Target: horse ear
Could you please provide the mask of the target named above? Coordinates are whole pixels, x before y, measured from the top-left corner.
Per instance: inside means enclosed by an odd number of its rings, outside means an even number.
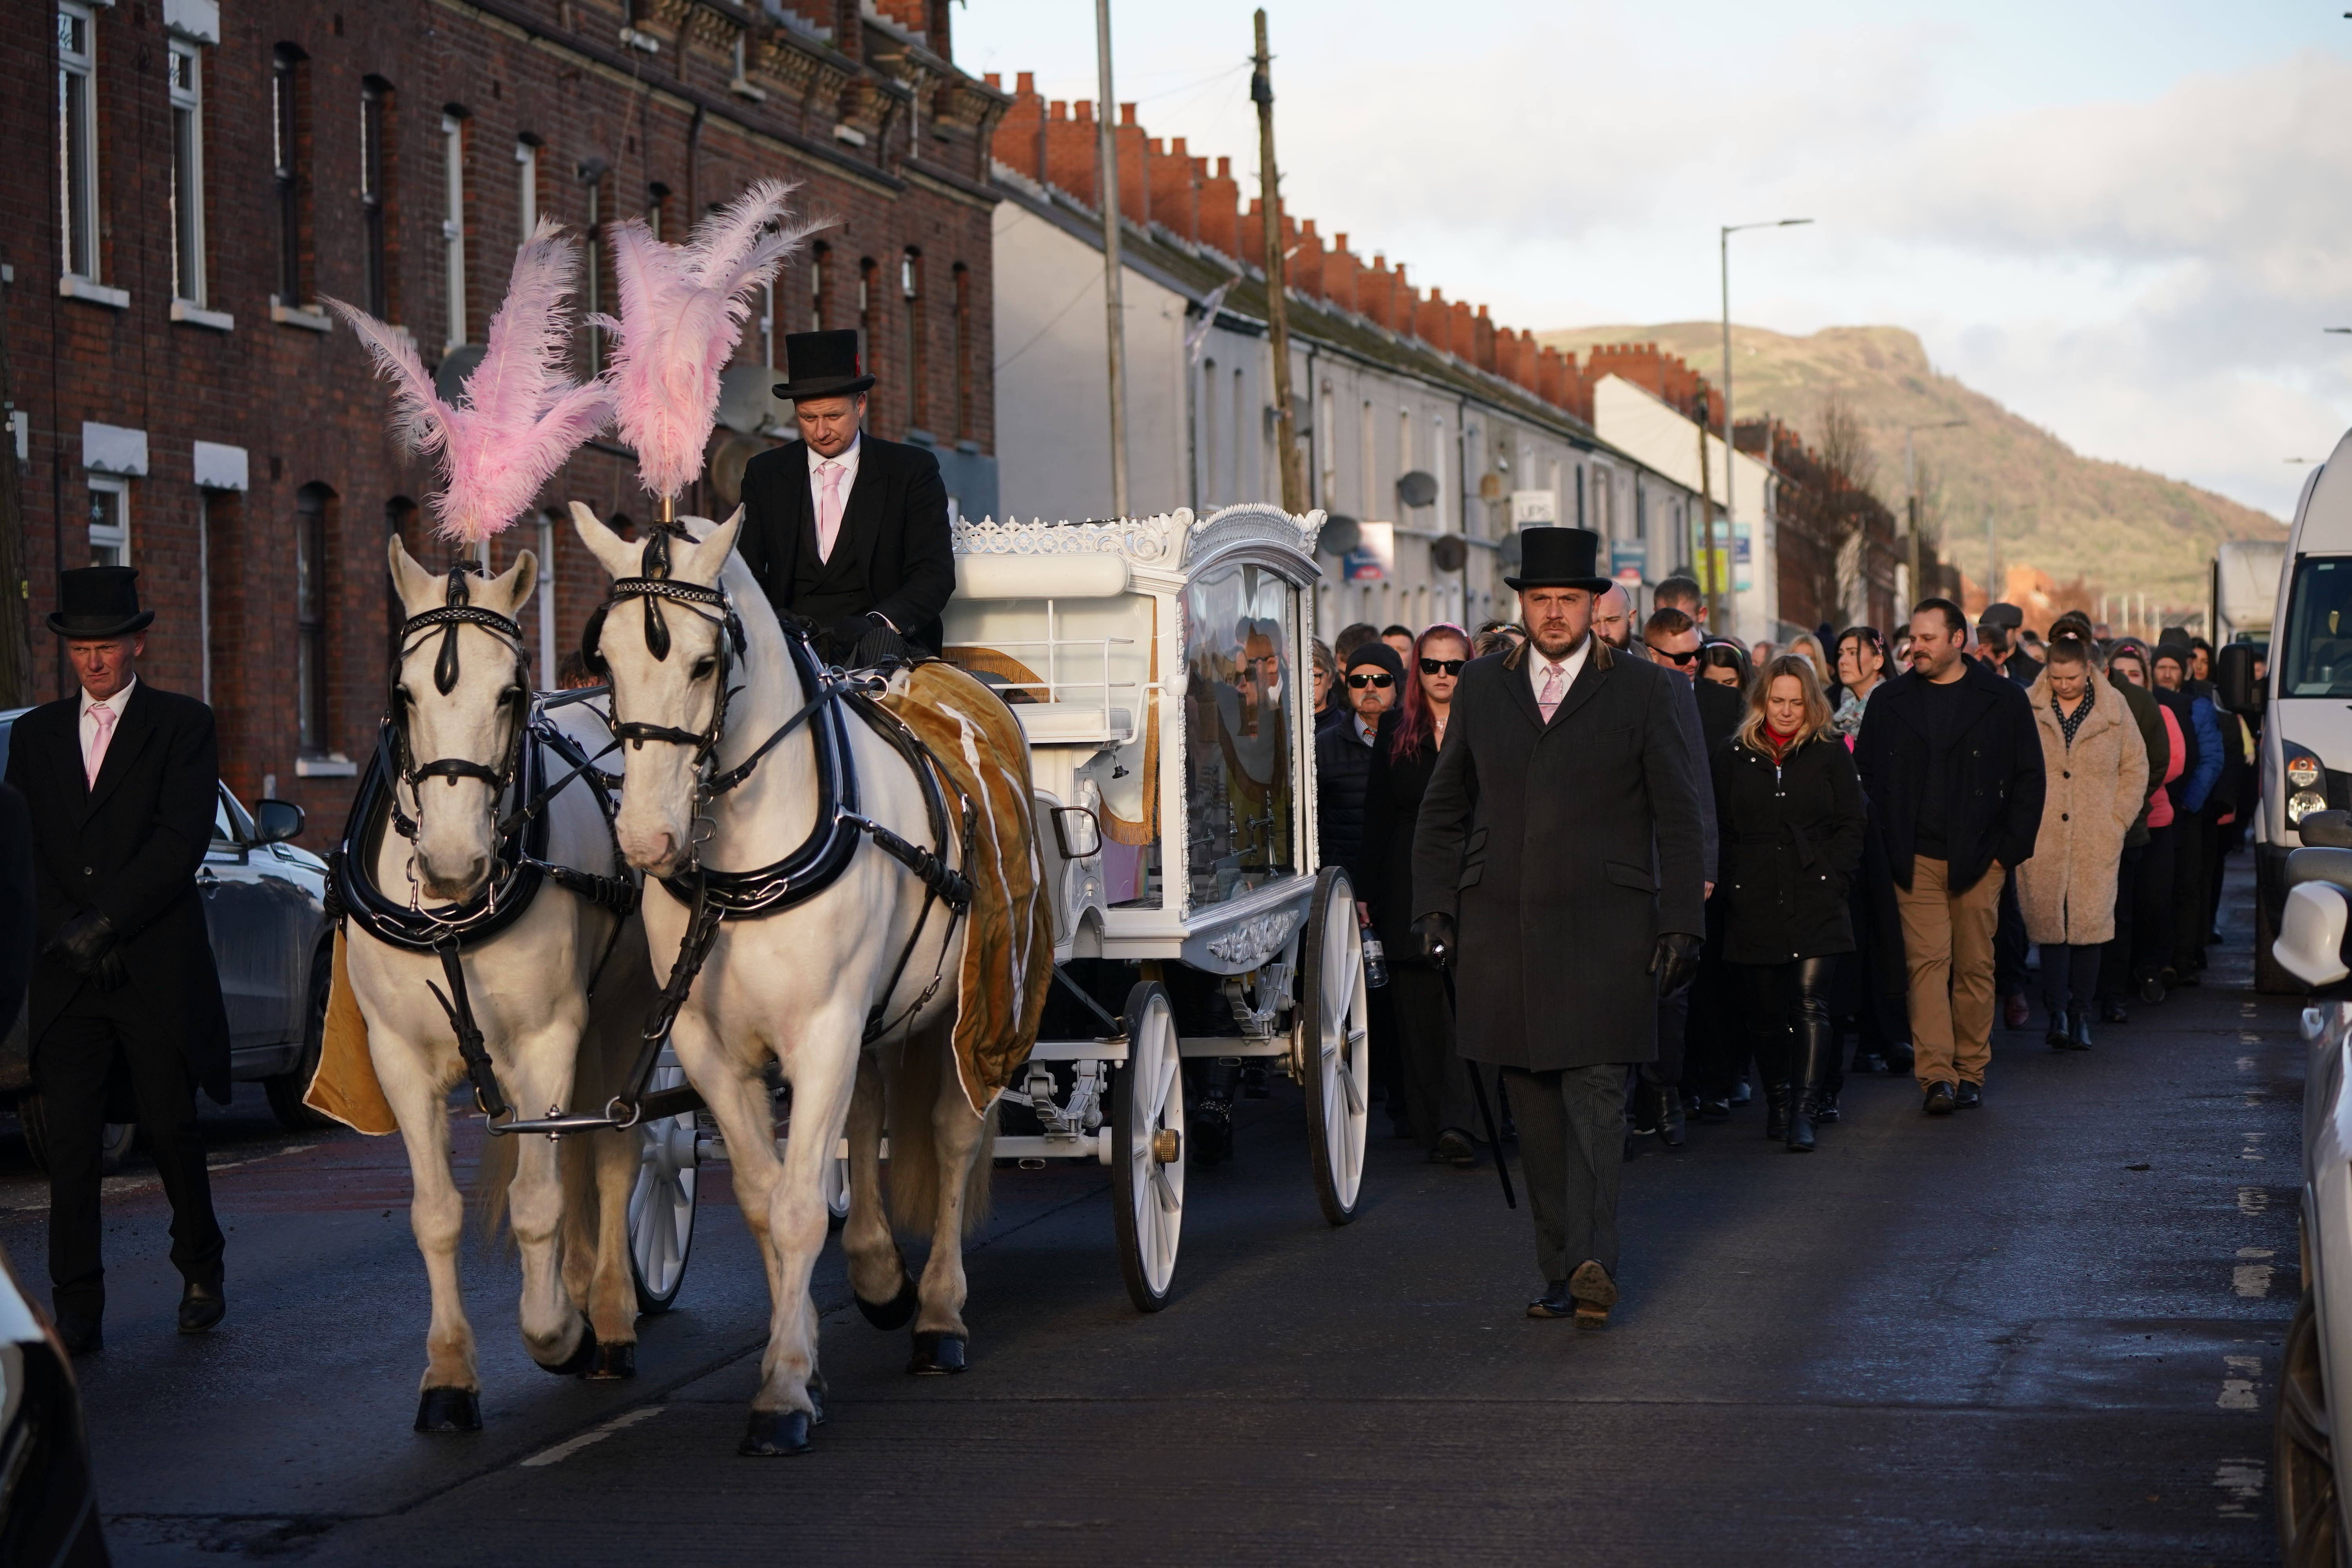
[[[698,574],[708,569],[711,584],[715,585],[723,575],[726,561],[734,551],[744,516],[744,509],[740,503],[731,515],[703,536],[696,544],[696,568]]]
[[[522,605],[527,602],[536,584],[538,563],[534,553],[527,549],[520,552],[513,566],[484,586],[483,594],[502,606],[502,612],[512,619]]]
[[[387,557],[394,588],[409,616],[441,604],[445,579],[418,564],[405,549],[404,542],[395,534],[388,540]]]
[[[585,503],[574,500],[569,505],[576,532],[610,575],[615,578],[633,577],[637,574],[638,546],[630,544],[602,521]]]

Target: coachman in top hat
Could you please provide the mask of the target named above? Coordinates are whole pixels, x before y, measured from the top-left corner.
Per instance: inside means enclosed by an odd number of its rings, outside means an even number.
[[[218,784],[214,714],[205,703],[142,681],[135,668],[154,613],[140,608],[132,568],[104,566],[62,572],[59,610],[47,617],[82,690],[25,713],[14,726],[5,777],[26,798],[33,823],[38,953],[31,978],[28,1017],[34,1080],[45,1116],[50,1175],[49,1257],[57,1328],[70,1351],[98,1350],[104,1303],[100,1204],[101,1143],[111,1079],[126,1082],[173,1215],[172,1258],[186,1283],[177,1321],[184,1333],[207,1331],[223,1317],[223,1235],[214,1215],[193,1093],[199,1085],[219,1103],[229,1100],[229,1032],[195,875],[212,842]]]
[[[1600,1328],[1617,1298],[1617,1198],[1623,1156],[1626,1068],[1656,1056],[1659,999],[1687,984],[1697,970],[1706,893],[1700,790],[1688,729],[1696,720],[1678,677],[1661,666],[1620,656],[1590,634],[1592,598],[1611,585],[1595,569],[1599,538],[1588,530],[1536,527],[1523,531],[1523,574],[1505,580],[1519,594],[1529,642],[1465,666],[1453,699],[1450,721],[1418,818],[1412,879],[1419,955],[1456,968],[1460,1054],[1500,1068],[1517,1126],[1545,1289],[1528,1312]]]
[[[955,570],[946,493],[935,455],[922,447],[882,440],[861,431],[873,375],[862,373],[856,331],[839,330],[786,335],[787,381],[773,387],[775,396],[793,401],[802,439],[754,458],[746,468],[740,493],[745,514],[737,546],[781,616],[794,615],[820,628],[835,660],[862,663],[915,646],[937,653],[943,636],[940,617],[955,586]]]

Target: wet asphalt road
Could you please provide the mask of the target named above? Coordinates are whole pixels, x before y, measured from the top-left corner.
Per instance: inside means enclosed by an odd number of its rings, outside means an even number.
[[[1134,1313],[1118,1281],[1105,1171],[1000,1172],[993,1215],[970,1254],[973,1370],[957,1380],[906,1377],[906,1341],[856,1316],[833,1248],[817,1277],[834,1416],[805,1459],[754,1461],[734,1456],[767,1313],[754,1253],[719,1175],[709,1183],[679,1309],[644,1323],[637,1380],[593,1386],[538,1372],[519,1347],[512,1262],[488,1247],[468,1257],[467,1302],[483,1345],[485,1432],[431,1439],[410,1432],[427,1297],[406,1224],[406,1169],[396,1141],[277,1132],[256,1089],[208,1119],[229,1246],[229,1319],[208,1339],[174,1336],[163,1204],[136,1157],[110,1201],[108,1348],[81,1366],[108,1532],[121,1563],[194,1564],[267,1555],[308,1563],[1249,1562],[1643,1563],[2238,1563],[2275,1560],[2268,1457],[2279,1346],[2295,1299],[2301,1046],[2292,1001],[2251,994],[2242,862],[2210,983],[2104,1031],[2090,1056],[2053,1055],[2034,1032],[1999,1036],[1985,1110],[1925,1122],[1907,1079],[1849,1081],[1845,1116],[1812,1158],[1790,1158],[1760,1137],[1760,1105],[1627,1171],[1622,1307],[1601,1335],[1521,1315],[1535,1281],[1526,1215],[1504,1210],[1491,1172],[1427,1166],[1408,1143],[1377,1142],[1357,1224],[1331,1231],[1314,1204],[1296,1093],[1251,1105],[1234,1164],[1191,1175],[1177,1300],[1155,1318]],[[14,1138],[0,1134],[0,1238],[28,1281],[42,1278],[43,1194]]]

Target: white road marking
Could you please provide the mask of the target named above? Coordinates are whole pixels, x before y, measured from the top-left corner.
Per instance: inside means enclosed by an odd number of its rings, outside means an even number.
[[[2266,1486],[2266,1460],[2258,1458],[2227,1458],[2219,1463],[2212,1484],[2226,1494],[2227,1500],[2220,1505],[2218,1512],[2224,1517],[2253,1518],[2256,1511],[2251,1505],[2261,1496]]]
[[[2254,1300],[2266,1299],[2270,1289],[2273,1272],[2273,1266],[2260,1264],[2240,1264],[2233,1268],[2232,1287],[2234,1293],[2241,1298]]]
[[[2231,1374],[2224,1377],[2216,1404],[2221,1409],[2236,1411],[2254,1411],[2260,1409],[2253,1381],[2260,1371],[2260,1358],[2252,1356],[2224,1356],[2225,1366]]]
[[[667,1406],[653,1405],[628,1411],[590,1430],[520,1461],[520,1466],[526,1468],[542,1467],[553,1464],[625,1428],[660,1414]]]
[[[2252,1215],[2260,1215],[2267,1209],[2269,1201],[2266,1190],[2259,1187],[2239,1187],[2237,1202],[2242,1214]]]

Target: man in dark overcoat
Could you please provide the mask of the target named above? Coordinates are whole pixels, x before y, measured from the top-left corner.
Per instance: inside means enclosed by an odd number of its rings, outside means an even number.
[[[1594,571],[1599,538],[1585,529],[1524,530],[1522,575],[1505,579],[1519,594],[1529,643],[1466,666],[1418,823],[1412,868],[1420,955],[1456,965],[1460,1054],[1500,1068],[1518,1131],[1545,1289],[1528,1312],[1601,1327],[1618,1295],[1616,1210],[1625,1135],[1624,1090],[1628,1067],[1655,1058],[1659,997],[1687,984],[1698,963],[1706,892],[1699,784],[1683,718],[1690,699],[1667,670],[1599,646],[1588,631],[1592,597],[1610,584]]]
[[[49,1254],[55,1321],[69,1350],[81,1354],[100,1348],[104,1299],[100,1196],[101,1142],[110,1079],[120,1066],[173,1214],[172,1259],[185,1281],[178,1321],[182,1332],[205,1331],[223,1317],[223,1235],[214,1214],[194,1095],[198,1085],[221,1104],[229,1099],[228,1026],[196,881],[216,820],[218,779],[214,716],[206,704],[142,681],[135,668],[154,613],[139,608],[134,569],[103,565],[61,573],[59,609],[49,616],[81,691],[27,711],[14,725],[5,778],[25,796],[33,824],[38,954],[31,975],[28,1020],[33,1082],[46,1115],[50,1180]]]
[[[944,637],[940,617],[955,587],[955,564],[946,492],[935,454],[924,447],[882,440],[861,430],[874,376],[861,372],[856,331],[843,330],[786,335],[787,381],[773,387],[775,396],[793,401],[801,439],[754,457],[745,468],[741,494],[744,517],[737,546],[780,616],[795,615],[820,628],[823,650],[839,661],[866,663],[912,646],[936,653]]]

